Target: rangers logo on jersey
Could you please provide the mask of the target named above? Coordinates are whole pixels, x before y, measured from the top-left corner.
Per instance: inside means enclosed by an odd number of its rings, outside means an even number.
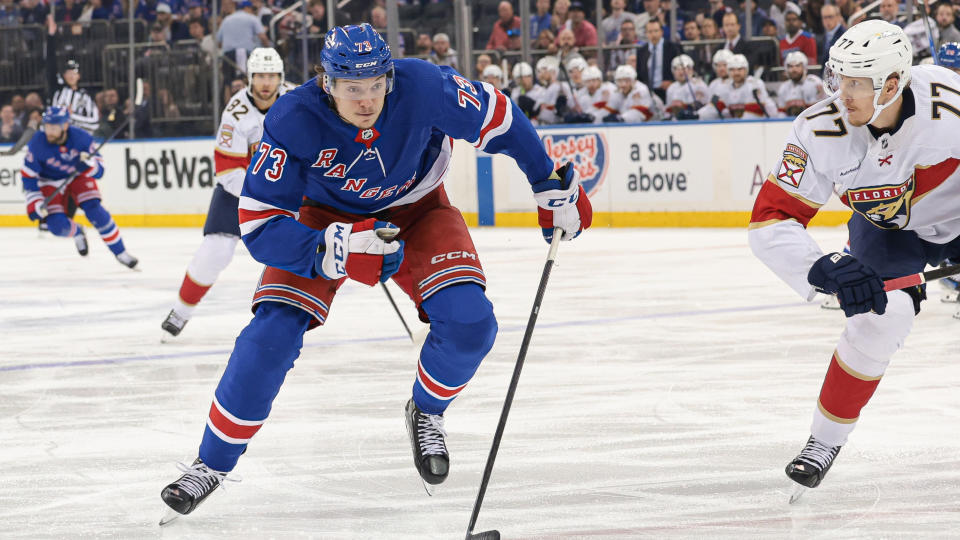
[[[588,196],[593,195],[600,187],[604,179],[607,167],[605,138],[600,133],[588,133],[584,134],[552,135],[545,135],[541,137],[548,155],[553,160],[555,169],[567,162],[572,162],[580,177],[580,182]]]
[[[792,144],[788,144],[785,149],[780,167],[776,179],[795,188],[799,187],[806,165],[808,157],[807,153],[797,146]]]
[[[902,184],[848,190],[845,195],[850,207],[865,217],[874,225],[883,229],[901,229],[906,226],[910,218],[910,210],[915,187],[914,175]]]

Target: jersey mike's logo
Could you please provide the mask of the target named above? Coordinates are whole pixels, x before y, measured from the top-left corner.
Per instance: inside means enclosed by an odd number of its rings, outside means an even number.
[[[806,166],[808,156],[807,153],[797,146],[792,144],[787,144],[777,176],[777,180],[793,187],[799,187],[800,182]]]
[[[589,197],[598,191],[604,180],[607,167],[605,138],[599,133],[580,134],[555,135],[549,134],[541,136],[545,149],[554,164],[554,170],[567,162],[571,162],[576,170],[580,178],[580,182]]]
[[[914,176],[912,176],[902,184],[848,190],[845,195],[851,208],[866,218],[877,227],[884,229],[903,229],[909,221],[911,204],[915,188]]]

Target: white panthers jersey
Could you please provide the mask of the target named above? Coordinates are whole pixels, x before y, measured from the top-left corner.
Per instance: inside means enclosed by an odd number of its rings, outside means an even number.
[[[717,95],[722,88],[727,85],[731,82],[731,77],[725,78],[714,78],[710,83],[708,87],[708,92],[710,96]]]
[[[610,102],[617,89],[613,83],[607,82],[603,82],[594,93],[590,93],[586,86],[580,89],[577,93],[577,100],[582,111],[594,117],[594,123],[601,123],[604,117],[616,111],[610,107]]]
[[[543,87],[543,91],[538,99],[539,113],[537,117],[538,122],[542,125],[561,123],[563,119],[558,117],[556,106],[556,102],[561,94],[566,96],[568,108],[573,108],[575,99],[568,83],[555,81],[546,87]]]
[[[815,75],[809,74],[798,83],[791,80],[784,81],[778,89],[776,99],[779,110],[789,116],[795,116],[826,97],[821,79]]]
[[[752,76],[748,76],[742,85],[737,86],[731,79],[726,97],[724,101],[730,112],[731,117],[748,119],[769,117],[774,118],[781,116],[775,104],[769,95],[762,81]]]
[[[708,86],[708,101],[698,111],[699,120],[711,120],[721,118],[732,118],[727,103],[732,87],[730,79],[716,79]]]
[[[709,102],[709,91],[707,86],[700,78],[693,78],[684,83],[676,82],[672,83],[666,90],[666,106],[671,112],[675,114],[677,110],[683,109],[696,103],[703,105]]]
[[[260,111],[254,104],[246,88],[236,93],[229,99],[221,117],[221,121],[216,134],[216,142],[214,154],[216,180],[229,193],[237,197],[240,195],[247,168],[263,133],[263,124],[266,111]],[[296,86],[286,82],[279,88],[279,95],[282,95]]]
[[[646,122],[654,117],[656,108],[649,89],[646,85],[639,81],[635,81],[633,87],[629,93],[625,95],[617,88],[610,100],[609,106],[618,112],[626,123],[633,123]]]
[[[902,125],[893,133],[885,132],[875,139],[867,127],[853,127],[846,119],[841,104],[827,99],[806,110],[795,119],[783,150],[757,197],[748,234],[753,252],[803,297],[810,299],[816,294],[807,280],[808,269],[823,254],[804,227],[836,189],[844,203],[880,229],[914,231],[920,239],[942,245],[960,236],[960,138],[956,135],[960,129],[960,75],[939,66],[923,65],[911,67],[912,80],[903,97]]]
[[[523,91],[522,87],[518,85],[513,88],[511,92],[511,97],[512,101],[516,102],[520,95],[526,95],[537,102],[543,94],[544,90],[542,86],[535,82],[530,90]]]

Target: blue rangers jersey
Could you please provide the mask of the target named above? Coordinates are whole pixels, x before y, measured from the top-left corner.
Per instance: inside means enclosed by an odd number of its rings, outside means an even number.
[[[373,128],[362,130],[343,121],[331,107],[327,95],[314,79],[280,97],[266,115],[263,136],[247,170],[239,205],[239,218],[242,237],[252,256],[260,262],[306,277],[317,277],[313,262],[323,234],[297,221],[304,196],[320,203],[350,213],[365,215],[418,201],[443,183],[450,163],[453,138],[466,140],[482,151],[512,156],[531,183],[547,179],[554,167],[532,125],[510,99],[488,83],[467,80],[448,66],[437,66],[418,59],[395,60],[394,85]]]
[[[28,203],[38,197],[42,198],[39,188],[45,185],[59,186],[61,180],[66,179],[75,174],[84,173],[91,178],[98,179],[104,174],[102,159],[99,154],[93,154],[96,145],[91,135],[79,128],[68,125],[68,135],[63,145],[49,143],[42,128],[29,141],[21,173],[23,188],[26,193]],[[92,154],[90,160],[96,165],[91,167],[80,159],[83,152]]]

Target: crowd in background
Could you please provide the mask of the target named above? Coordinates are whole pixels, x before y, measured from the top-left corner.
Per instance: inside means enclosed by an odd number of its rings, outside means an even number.
[[[394,55],[421,58],[483,78],[508,92],[526,114],[539,123],[633,121],[795,115],[803,100],[816,98],[816,77],[830,47],[848,27],[866,18],[882,18],[906,28],[919,58],[930,55],[922,20],[910,11],[924,5],[885,0],[865,12],[866,0],[763,0],[751,5],[749,28],[745,2],[736,0],[688,0],[676,2],[676,28],[670,26],[674,0],[606,0],[598,17],[595,1],[563,0],[531,0],[529,21],[520,21],[518,1],[470,2],[474,29],[470,67],[457,52],[452,3],[442,0],[401,0],[399,8],[400,46]],[[5,86],[0,75],[0,142],[16,141],[62,82],[62,69],[71,54],[87,54],[89,66],[80,61],[80,89],[90,93],[100,111],[97,135],[109,135],[129,114],[135,114],[138,136],[210,133],[219,111],[210,111],[209,66],[221,66],[220,102],[245,84],[245,54],[258,46],[274,46],[287,61],[289,81],[304,82],[302,64],[314,64],[327,28],[326,0],[307,0],[306,16],[293,0],[218,0],[215,14],[210,0],[60,0],[50,5],[41,0],[0,0],[0,72],[17,61],[4,32],[28,28],[41,28],[44,40],[19,39],[26,55],[42,50],[41,62],[57,64],[58,82],[38,79],[26,87]],[[103,43],[127,43],[126,18],[131,8],[138,23],[137,77],[144,76],[144,107],[134,108],[122,69],[99,59],[100,50],[83,49],[84,40],[104,39]],[[387,13],[383,0],[352,0],[336,11],[336,24],[367,22],[386,33]],[[930,8],[936,46],[960,39],[960,0],[933,3]],[[186,132],[177,119],[194,119],[209,116],[209,122],[194,122]],[[531,63],[521,62],[524,35],[528,36]],[[304,36],[308,45],[306,59],[302,55]],[[223,60],[212,60],[219,49]]]

